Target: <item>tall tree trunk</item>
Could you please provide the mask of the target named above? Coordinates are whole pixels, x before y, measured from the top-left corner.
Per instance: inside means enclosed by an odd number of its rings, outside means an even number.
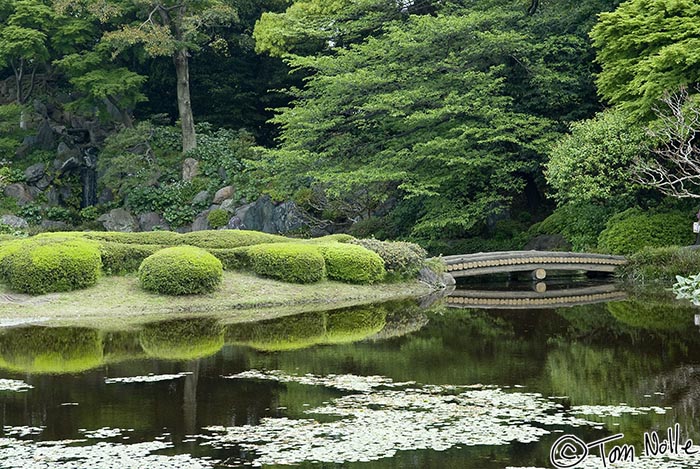
[[[189,68],[187,50],[180,50],[173,57],[176,69],[177,83],[177,95],[179,115],[181,121],[182,131],[182,147],[183,153],[197,147],[196,136],[192,111],[189,84]]]

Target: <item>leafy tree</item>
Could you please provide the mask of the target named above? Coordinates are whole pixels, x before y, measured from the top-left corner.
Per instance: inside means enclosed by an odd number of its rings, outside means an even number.
[[[598,23],[591,32],[593,43],[598,51],[597,60],[601,67],[597,82],[601,96],[613,104],[618,104],[639,118],[649,119],[654,116],[652,110],[665,91],[677,90],[680,85],[691,85],[700,82],[700,33],[697,24],[700,13],[700,3],[693,0],[627,0],[611,13],[601,13]]]
[[[484,227],[491,216],[505,211],[526,188],[542,178],[540,164],[545,149],[558,133],[560,120],[586,116],[595,100],[589,66],[584,59],[592,56],[585,38],[587,21],[567,26],[564,7],[543,5],[532,16],[504,1],[482,1],[466,6],[461,2],[423,2],[407,7],[379,0],[359,2],[324,2],[309,0],[294,3],[284,14],[264,14],[254,30],[258,49],[286,57],[292,68],[311,74],[304,88],[291,90],[295,101],[272,120],[282,128],[280,147],[270,152],[260,167],[269,175],[271,191],[281,198],[307,186],[323,190],[330,202],[342,200],[343,213],[353,221],[369,216],[386,200],[415,200],[413,236],[461,236]],[[610,1],[567,2],[578,19],[583,10],[598,12]],[[352,3],[376,8],[367,15],[351,15]]]
[[[169,57],[173,60],[177,79],[176,84],[178,108],[182,129],[182,147],[183,153],[196,147],[196,135],[190,95],[189,72],[189,55],[211,37],[206,33],[216,27],[226,25],[236,19],[236,11],[229,2],[221,0],[209,0],[190,2],[178,0],[144,1],[113,0],[105,2],[92,2],[85,0],[59,0],[61,7],[71,9],[85,9],[105,22],[118,20],[118,28],[104,32],[102,41],[114,49],[117,54],[139,44],[148,57]]]
[[[554,190],[554,197],[560,202],[591,202],[604,203],[612,199],[633,195],[640,187],[634,178],[634,164],[642,151],[646,136],[644,129],[632,122],[625,111],[609,109],[590,119],[572,123],[570,127],[571,133],[564,136],[552,147],[545,174],[548,182]]]

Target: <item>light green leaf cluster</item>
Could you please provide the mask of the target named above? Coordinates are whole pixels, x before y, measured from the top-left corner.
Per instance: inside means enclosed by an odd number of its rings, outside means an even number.
[[[593,43],[598,52],[596,61],[602,66],[597,81],[600,94],[612,104],[618,104],[638,118],[651,118],[653,109],[665,91],[675,90],[684,85],[691,85],[700,82],[700,30],[697,25],[700,14],[700,3],[693,0],[628,0],[620,5],[614,12],[601,14],[598,23],[591,32]]]

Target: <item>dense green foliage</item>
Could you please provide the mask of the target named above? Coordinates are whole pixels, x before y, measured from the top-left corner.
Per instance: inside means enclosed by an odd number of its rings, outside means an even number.
[[[321,280],[326,277],[326,270],[324,258],[316,246],[297,243],[278,243],[276,244],[262,244],[251,247],[247,251],[252,269],[256,274],[289,282],[300,283],[313,283]]]
[[[49,292],[68,291],[87,287],[96,284],[102,266],[99,248],[97,243],[86,240],[54,237],[42,239],[27,239],[13,242],[7,247],[2,248],[0,256],[3,278],[14,291],[35,294],[41,294]]]
[[[207,217],[207,221],[210,227],[215,229],[218,228],[225,227],[229,221],[230,215],[226,210],[220,209],[214,209],[209,213]]]
[[[648,247],[679,246],[689,245],[693,242],[692,223],[692,216],[681,212],[657,213],[644,212],[637,209],[630,209],[611,218],[608,222],[605,230],[600,233],[598,245],[600,250],[614,254],[632,254]]]
[[[104,272],[111,275],[118,275],[137,271],[144,259],[152,255],[167,246],[154,244],[142,244],[107,242],[101,242],[99,248]]]
[[[642,151],[642,143],[646,141],[646,136],[643,130],[632,122],[625,113],[615,110],[608,110],[591,119],[577,122],[571,125],[571,133],[559,140],[552,150],[545,174],[557,200],[561,202],[605,202],[613,197],[618,198],[633,195],[639,186],[631,177],[631,168]]]
[[[330,244],[321,245],[319,249],[325,261],[326,270],[329,279],[351,283],[364,284],[369,284],[381,281],[386,273],[384,267],[384,260],[374,252],[361,246],[357,246],[349,244],[334,243]]]
[[[596,80],[600,94],[610,102],[628,110],[638,117],[649,117],[664,92],[671,92],[683,85],[693,85],[700,82],[700,35],[697,29],[697,19],[700,12],[700,4],[691,0],[626,0],[613,12],[601,14],[598,22],[591,32],[593,43],[598,50],[597,60],[602,69]]]
[[[377,253],[384,263],[384,268],[391,279],[407,278],[414,278],[422,266],[427,254],[424,249],[414,243],[381,241],[373,239],[356,239],[348,241],[349,243],[356,244]]]
[[[623,280],[637,284],[654,283],[658,282],[668,285],[675,281],[676,275],[688,276],[697,274],[700,270],[700,251],[683,247],[672,246],[659,248],[645,248],[629,257],[628,264],[618,269],[617,275]]]
[[[145,259],[141,264],[138,271],[141,285],[144,289],[159,293],[176,295],[209,293],[214,290],[221,282],[223,273],[222,263],[215,257],[203,249],[191,246],[178,246],[160,250]]]

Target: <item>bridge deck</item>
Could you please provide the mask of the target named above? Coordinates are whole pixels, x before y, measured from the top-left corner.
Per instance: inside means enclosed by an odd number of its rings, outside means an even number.
[[[446,256],[442,258],[447,265],[447,271],[455,277],[522,271],[534,271],[538,269],[580,271],[614,272],[617,267],[623,265],[628,261],[622,256],[600,254],[547,251],[503,251],[499,252],[478,253],[462,255]]]

